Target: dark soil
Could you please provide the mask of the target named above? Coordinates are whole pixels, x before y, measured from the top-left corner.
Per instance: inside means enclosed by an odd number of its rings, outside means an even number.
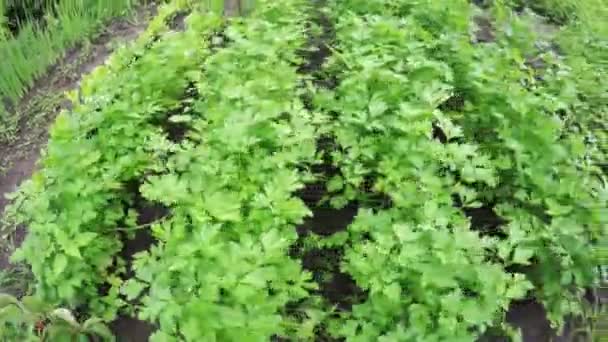
[[[312,272],[315,280],[319,285],[319,293],[330,304],[336,306],[338,310],[351,310],[352,306],[365,298],[365,292],[360,289],[349,275],[341,272],[339,265],[342,258],[342,250],[334,248],[308,250],[301,255],[303,267]],[[296,194],[312,209],[313,216],[296,228],[300,236],[305,236],[310,232],[323,236],[329,236],[337,232],[345,230],[355,217],[358,205],[354,204],[340,210],[319,206],[319,201],[327,195],[325,182],[318,182],[308,185]],[[513,303],[507,314],[507,321],[515,327],[521,329],[524,342],[566,342],[585,341],[580,338],[571,338],[572,324],[567,325],[562,334],[558,334],[551,328],[542,305],[533,301],[523,302]],[[336,86],[336,79],[322,73],[321,68],[332,51],[326,46],[334,41],[334,33],[331,24],[326,17],[321,15],[316,22],[322,29],[322,34],[309,39],[314,48],[307,54],[303,54],[307,62],[298,69],[303,74],[312,75],[314,84],[320,87],[332,88]],[[507,222],[494,212],[492,205],[479,208],[462,208],[463,212],[471,220],[472,228],[484,234],[501,237],[502,233],[501,228]],[[490,43],[496,41],[493,24],[489,18],[479,16],[474,19],[478,29],[473,39],[478,43]],[[324,160],[324,164],[312,166],[313,171],[324,179],[329,179],[340,172],[331,165],[331,160]],[[328,141],[319,141],[317,149],[328,157],[327,149],[338,148],[330,137]],[[369,203],[375,208],[391,207],[390,201],[380,194],[378,199]],[[489,333],[479,341],[509,341],[498,332],[493,335]],[[448,139],[437,129],[434,133],[435,138],[445,143]],[[371,185],[362,190],[369,194],[374,194]],[[312,1],[317,7],[322,6],[322,1]],[[459,106],[458,99],[448,105]],[[308,105],[310,101],[306,97],[303,102]]]
[[[170,118],[174,115],[188,115],[188,107],[185,102],[178,108],[166,113],[162,113],[150,120],[150,123],[161,128],[171,142],[176,143],[181,143],[186,137],[190,130],[190,126],[188,122],[173,122]],[[189,102],[199,98],[195,88],[189,88],[185,95],[184,99],[189,99]],[[194,89],[193,92],[189,90]]]
[[[302,236],[306,232],[312,232],[318,235],[325,236],[329,236],[335,233],[346,230],[346,229],[352,222],[357,213],[358,208],[354,205],[339,209],[337,209],[324,207],[312,208],[313,216],[305,220],[305,222],[297,228]]]
[[[562,334],[557,334],[551,327],[546,317],[546,313],[542,305],[534,301],[523,301],[512,304],[507,315],[507,321],[513,326],[521,329],[524,342],[588,342],[586,338],[582,339],[578,336],[572,333],[572,323],[567,324]]]
[[[120,258],[126,262],[126,274],[123,275],[123,279],[129,279],[135,276],[135,272],[132,267],[133,257],[136,253],[148,250],[158,241],[153,236],[149,227],[153,223],[157,222],[170,215],[170,209],[161,204],[148,201],[141,194],[139,190],[141,182],[136,180],[128,182],[125,186],[125,190],[131,195],[130,204],[125,204],[125,213],[130,209],[135,210],[137,214],[136,224],[139,226],[132,237],[125,233],[122,238],[123,242],[123,247],[119,254]],[[118,342],[140,342],[148,341],[150,336],[157,328],[151,324],[126,315],[121,315],[115,321],[110,324],[110,328],[116,337]]]
[[[184,31],[185,29],[185,18],[188,16],[189,12],[187,11],[179,11],[174,14],[170,19],[168,25],[169,23],[169,28],[175,31]]]
[[[150,336],[156,329],[154,326],[144,321],[138,320],[138,319],[126,316],[121,316],[110,324],[110,328],[117,338],[117,342],[144,342],[148,341]]]
[[[106,59],[113,49],[108,44],[115,39],[122,40],[133,39],[145,27],[140,19],[136,25],[123,20],[117,20],[109,25],[104,33],[99,36],[88,50],[82,47],[69,51],[64,59],[50,70],[46,76],[39,80],[19,106],[17,112],[32,113],[41,108],[40,98],[77,87],[82,75],[87,73]],[[60,96],[45,111],[43,116],[22,115],[16,138],[10,143],[0,145],[0,171],[4,166],[7,171],[0,175],[0,213],[7,204],[3,194],[13,192],[21,182],[31,176],[39,156],[39,152],[46,144],[48,127],[58,112],[70,105]],[[319,293],[331,304],[342,310],[349,310],[365,297],[365,292],[358,288],[350,276],[340,271],[339,265],[342,255],[341,249],[315,249],[303,253],[301,259],[304,268],[311,271],[319,285]],[[312,232],[322,236],[329,236],[347,228],[357,213],[358,205],[354,203],[339,210],[318,205],[319,200],[326,194],[325,183],[308,184],[298,195],[312,209],[313,215],[296,229],[302,238]],[[560,337],[551,329],[542,306],[534,301],[514,303],[507,314],[508,322],[521,329],[525,342],[558,342],[583,341],[569,338],[570,326]],[[299,67],[299,73],[311,76],[316,86],[334,88],[337,80],[320,72],[331,52],[327,45],[333,41],[335,34],[331,21],[318,10],[316,22],[322,29],[321,35],[311,36],[308,52],[303,52],[307,62]],[[132,342],[147,341],[156,328],[149,323],[127,316],[121,316],[109,326],[119,341]],[[504,222],[496,215],[490,206],[476,209],[464,209],[466,215],[471,219],[473,227],[482,231],[498,229]],[[147,202],[136,196],[134,206],[138,213],[138,225],[146,225],[169,215],[168,208]],[[134,238],[126,240],[121,255],[129,264],[133,254],[150,248],[155,242],[148,228],[137,230]],[[476,38],[477,42],[491,42],[495,40],[491,21],[478,17],[476,21],[479,27]],[[167,123],[164,128],[171,140],[178,142],[184,138],[186,130],[178,124]],[[176,30],[183,30],[185,13],[173,17],[171,26]],[[334,167],[323,165],[317,168],[328,180],[336,171]],[[0,251],[0,270],[8,267],[7,254]],[[480,341],[507,341],[503,338],[488,335]],[[22,229],[14,237],[18,244],[25,234]],[[151,8],[141,8],[139,16],[147,16]],[[324,5],[322,0],[312,0],[317,9]],[[318,340],[327,340],[319,336]]]
[[[313,215],[305,220],[297,229],[298,235],[303,238],[312,233],[322,236],[329,236],[344,230],[352,223],[358,209],[356,204],[349,205],[341,209],[335,209],[320,201],[328,194],[325,181],[340,172],[331,163],[330,153],[337,147],[332,137],[322,137],[317,140],[317,151],[323,155],[323,163],[310,165],[310,169],[318,176],[321,181],[310,183],[296,193],[312,211]],[[302,251],[297,246],[295,256],[300,258],[304,269],[308,270],[313,274],[313,278],[319,285],[318,294],[324,298],[328,304],[333,305],[340,310],[350,310],[354,302],[353,298],[362,292],[350,276],[340,271],[341,249],[315,249]],[[305,62],[298,67],[298,72],[312,80],[317,87],[332,88],[337,84],[334,79],[323,73],[323,65],[331,53],[328,45],[336,38],[332,23],[323,13],[321,9],[326,3],[322,0],[312,0],[311,5],[315,14],[313,23],[309,28],[310,32],[307,48],[300,52]],[[301,97],[306,109],[313,110],[312,96],[307,94]],[[316,341],[331,341],[321,329],[316,336]]]
[[[330,153],[339,147],[332,137],[320,137],[317,142],[317,150],[322,156],[322,163],[310,166],[311,170],[319,177],[320,181],[308,184],[295,194],[301,198],[309,207],[314,214],[297,227],[298,235],[303,238],[312,233],[321,236],[329,236],[347,229],[354,219],[358,210],[358,204],[353,202],[340,209],[336,209],[321,201],[327,194],[326,181],[339,174],[339,170],[331,163]],[[327,303],[339,310],[348,311],[365,296],[364,291],[360,289],[350,275],[340,271],[340,263],[343,252],[341,248],[327,248],[304,250],[296,246],[295,257],[300,257],[304,269],[308,270],[313,274],[313,278],[319,285],[318,295],[322,296]],[[300,52],[305,62],[297,68],[299,73],[310,78],[317,87],[332,89],[338,84],[335,78],[323,72],[323,65],[331,54],[330,46],[335,38],[335,32],[332,23],[322,10],[326,2],[322,0],[311,0],[314,16],[307,48]],[[315,341],[333,341],[321,327],[317,332]],[[314,110],[311,96],[303,95],[302,100],[308,110]]]
[[[134,254],[150,249],[150,248],[156,241],[152,235],[148,225],[159,220],[168,215],[168,209],[159,205],[147,204],[137,212],[139,212],[138,224],[142,227],[136,230],[133,238],[125,238],[123,248],[120,253],[121,258],[128,262],[129,269]]]
[[[313,278],[319,285],[318,294],[322,296],[329,304],[335,305],[338,310],[345,311],[351,310],[353,305],[361,302],[361,298],[365,298],[365,292],[358,287],[350,275],[341,272],[339,262],[342,257],[342,251],[338,249],[314,249],[303,254],[302,261],[303,268],[313,273]]]
[[[315,8],[316,16],[313,22],[315,25],[309,29],[321,28],[320,34],[316,33],[309,35],[308,48],[302,55],[305,59],[305,63],[299,66],[298,73],[305,74],[313,75],[316,83],[320,86],[328,86],[328,79],[324,79],[324,75],[319,74],[324,63],[331,54],[330,45],[335,40],[335,30],[329,18],[319,9],[325,5],[325,0],[311,0],[312,4]]]

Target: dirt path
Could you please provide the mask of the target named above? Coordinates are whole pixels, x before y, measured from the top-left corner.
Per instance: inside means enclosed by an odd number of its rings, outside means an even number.
[[[58,113],[63,109],[68,108],[70,104],[64,95],[66,91],[77,88],[83,75],[87,74],[99,65],[103,64],[108,57],[120,43],[135,39],[146,27],[149,18],[154,15],[156,9],[154,5],[147,5],[136,9],[135,13],[129,17],[115,19],[107,24],[104,30],[89,43],[78,46],[68,51],[65,56],[58,63],[51,67],[47,74],[36,82],[14,111],[19,118],[18,129],[10,141],[0,141],[0,218],[9,202],[4,196],[16,190],[21,183],[31,176],[36,167],[41,151],[45,148],[48,138],[48,130]],[[16,241],[10,241],[5,231],[0,237],[0,270],[5,269],[9,266],[8,259],[14,242],[18,244],[23,237],[23,232],[18,232],[9,238]],[[0,221],[0,233],[2,233],[2,225]]]

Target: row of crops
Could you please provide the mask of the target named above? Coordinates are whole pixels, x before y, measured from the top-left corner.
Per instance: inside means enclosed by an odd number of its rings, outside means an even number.
[[[595,73],[577,73],[595,66],[581,54],[570,57],[540,46],[525,16],[515,14],[510,7],[497,2],[484,11],[464,0],[443,1],[373,0],[260,0],[249,16],[227,20],[206,10],[203,2],[169,2],[137,42],[116,52],[109,61],[84,79],[73,109],[60,114],[51,130],[51,138],[39,171],[17,193],[8,214],[30,232],[13,260],[28,263],[35,277],[35,300],[107,322],[130,315],[155,326],[151,341],[251,341],[286,340],[408,341],[474,341],[480,337],[518,335],[504,318],[511,305],[528,300],[542,303],[553,326],[560,327],[566,316],[584,312],[584,291],[597,285],[600,255],[596,253],[606,229],[606,187],[600,163],[605,157],[598,128],[606,112]],[[21,320],[6,321],[0,336],[16,341],[45,327],[24,328]],[[481,40],[474,24],[479,16],[491,17],[492,40]],[[188,11],[183,32],[170,30],[171,18]]]

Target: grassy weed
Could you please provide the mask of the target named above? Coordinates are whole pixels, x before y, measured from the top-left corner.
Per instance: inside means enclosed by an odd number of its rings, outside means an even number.
[[[8,31],[2,24],[7,19],[0,19],[0,35],[5,38],[0,39],[0,59],[3,67],[0,71],[0,92],[4,101],[15,104],[33,83],[35,79],[45,73],[49,66],[56,62],[67,49],[84,40],[99,28],[109,18],[119,15],[128,10],[135,4],[133,0],[62,0],[56,4],[44,23],[44,28],[41,23],[30,21],[23,24],[19,32],[14,36],[9,36]],[[0,102],[0,139],[4,138],[11,133],[15,120],[11,119],[5,107]],[[0,0],[0,13],[4,13],[6,6],[5,0]]]
[[[7,23],[7,18],[5,17],[6,7],[5,0],[0,0],[0,41],[1,41],[5,40],[8,36],[8,30],[6,25]]]

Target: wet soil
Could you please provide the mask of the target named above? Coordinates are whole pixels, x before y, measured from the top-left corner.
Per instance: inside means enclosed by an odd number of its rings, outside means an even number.
[[[344,208],[338,209],[327,207],[312,208],[313,216],[305,220],[303,224],[296,228],[302,235],[306,232],[312,232],[321,236],[329,236],[341,231],[345,231],[353,220],[357,213],[358,209],[355,205],[351,205]]]
[[[110,329],[116,336],[116,342],[145,342],[149,340],[149,336],[156,330],[156,327],[144,321],[138,320],[138,319],[126,316],[120,316],[119,318],[110,324]]]

